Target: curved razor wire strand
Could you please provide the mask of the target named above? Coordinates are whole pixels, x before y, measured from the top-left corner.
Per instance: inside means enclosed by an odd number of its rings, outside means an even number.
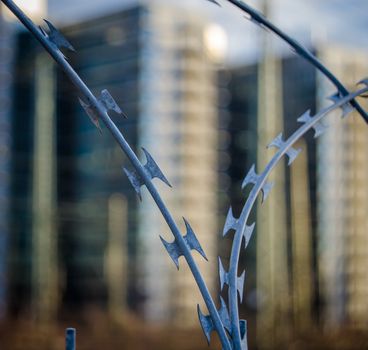
[[[288,35],[270,21],[261,13],[242,1],[236,0],[226,0],[247,14],[246,18],[250,20],[261,27],[269,30],[291,46],[291,47],[298,55],[302,57],[310,63],[326,77],[330,80],[333,85],[337,88],[339,95],[346,96],[350,93],[334,74],[311,52],[297,41]],[[350,103],[355,108],[365,121],[368,124],[368,114],[354,98]],[[220,6],[220,4],[213,0],[206,0],[215,3]]]
[[[315,129],[315,137],[319,137],[326,128],[321,122],[322,118],[332,111],[338,108],[342,108],[353,99],[364,94],[368,91],[368,84],[363,80],[365,87],[340,99],[330,106],[328,106],[312,117],[308,111],[298,118],[298,122],[305,123],[298,129],[284,142],[281,135],[277,136],[274,141],[270,143],[268,147],[279,147],[278,151],[266,166],[262,173],[256,174],[253,166],[243,182],[243,188],[249,184],[253,184],[253,187],[249,195],[238,219],[233,218],[231,208],[226,221],[224,231],[224,236],[231,230],[235,231],[234,239],[231,252],[229,270],[227,277],[229,287],[228,292],[229,306],[231,325],[231,333],[234,345],[234,349],[242,349],[241,344],[246,344],[246,339],[241,338],[246,336],[244,331],[241,331],[242,320],[239,323],[239,314],[237,298],[237,293],[240,292],[240,299],[243,291],[239,291],[239,287],[238,266],[243,237],[245,238],[245,248],[251,237],[254,226],[247,226],[247,222],[252,209],[260,192],[263,192],[262,202],[266,197],[271,187],[267,185],[267,179],[270,173],[282,158],[286,154],[289,158],[288,166],[290,165],[296,157],[300,150],[295,150],[293,146],[305,133],[311,129]],[[220,280],[222,280],[221,275],[222,266],[220,266]]]
[[[212,328],[217,331],[224,350],[231,350],[231,345],[222,321],[202,276],[195,262],[191,253],[191,249],[201,250],[199,245],[188,223],[187,227],[187,235],[183,237],[179,229],[165,205],[152,181],[152,177],[159,177],[158,172],[162,174],[159,170],[156,164],[151,162],[151,157],[146,154],[147,160],[147,164],[143,166],[119,130],[110,118],[106,109],[118,109],[110,99],[106,98],[101,101],[97,99],[69,64],[59,49],[60,47],[73,48],[59,32],[52,26],[50,22],[46,22],[50,30],[49,35],[41,28],[37,28],[31,20],[10,0],[1,0],[10,10],[38,40],[60,66],[84,99],[83,106],[94,123],[98,127],[98,119],[102,120],[105,125],[126,155],[135,169],[135,173],[131,172],[129,179],[136,190],[142,185],[146,186],[168,225],[175,238],[174,243],[165,245],[170,255],[174,259],[174,254],[183,255],[189,266],[210,314]],[[103,97],[106,90],[104,90],[101,97]],[[112,106],[116,108],[105,108]]]

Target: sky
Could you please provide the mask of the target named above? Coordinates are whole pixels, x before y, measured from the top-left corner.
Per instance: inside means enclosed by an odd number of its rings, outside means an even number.
[[[336,43],[347,46],[359,46],[368,50],[368,0],[269,0],[270,12],[268,16],[275,24],[305,45],[312,45],[325,42]],[[220,24],[226,31],[228,35],[228,46],[227,61],[236,63],[254,60],[257,56],[257,50],[261,29],[243,18],[239,10],[225,0],[218,0],[222,6],[221,8],[205,0],[48,0],[48,17],[59,25],[71,23],[85,19],[106,14],[132,6],[140,2],[162,2],[184,7],[189,11],[193,9],[197,12],[201,13],[210,20]],[[257,9],[261,8],[263,0],[247,0],[246,2]],[[275,38],[275,44],[279,50],[287,50],[287,46]],[[28,4],[39,1],[43,2],[47,0],[17,0]]]

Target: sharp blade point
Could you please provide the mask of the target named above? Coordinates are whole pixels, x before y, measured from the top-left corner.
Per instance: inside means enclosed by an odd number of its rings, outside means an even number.
[[[237,289],[239,294],[240,302],[241,303],[242,303],[243,297],[244,286],[245,278],[245,272],[244,270],[240,277],[237,278]]]
[[[123,170],[127,177],[137,194],[140,200],[142,200],[141,191],[140,189],[142,185],[142,182],[140,178],[136,172],[134,171],[130,171],[127,169],[123,167]]]
[[[172,187],[170,183],[164,175],[163,173],[148,151],[144,148],[142,146],[142,149],[145,155],[146,159],[146,163],[144,167],[152,179],[157,178],[164,182],[167,186]]]
[[[51,22],[45,19],[44,20],[48,27],[50,32],[49,33],[48,37],[50,41],[60,49],[62,47],[74,52],[76,51],[72,45],[69,42],[56,28]]]
[[[259,176],[256,173],[255,169],[255,165],[252,165],[252,166],[248,172],[242,183],[242,189],[243,189],[249,184],[255,184],[258,179]]]
[[[234,219],[232,208],[230,206],[225,222],[223,232],[223,236],[227,236],[226,235],[231,229],[236,230],[238,221],[235,217]]]
[[[212,320],[210,316],[206,316],[202,313],[199,305],[197,305],[197,311],[201,326],[204,334],[207,340],[208,346],[210,343],[210,339],[211,333],[214,329],[214,326]]]
[[[269,183],[271,182],[267,183],[263,186],[262,191],[262,203],[264,203],[264,202],[267,198],[273,186],[273,183]]]
[[[221,7],[220,3],[215,0],[206,0],[208,1],[220,7]]]
[[[223,288],[225,283],[228,284],[228,274],[225,270],[221,261],[220,257],[218,257],[219,264],[219,268],[220,286],[220,290],[221,292]]]
[[[179,270],[179,258],[182,254],[180,250],[180,249],[175,241],[171,243],[167,242],[161,235],[160,237],[161,241],[175,264],[178,270]]]
[[[188,246],[191,250],[196,250],[207,262],[208,260],[193,230],[188,222],[185,218],[183,218],[186,228],[187,232],[185,236],[183,237],[186,242]]]
[[[245,243],[244,242],[245,247],[244,247],[245,249],[248,245],[252,235],[254,231],[255,225],[255,223],[251,224],[253,225],[248,226],[247,225],[244,233],[244,237]]]

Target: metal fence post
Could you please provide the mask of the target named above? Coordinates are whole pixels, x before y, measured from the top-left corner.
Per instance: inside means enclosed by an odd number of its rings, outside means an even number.
[[[74,328],[67,328],[65,332],[65,350],[75,350],[76,348],[76,329]]]

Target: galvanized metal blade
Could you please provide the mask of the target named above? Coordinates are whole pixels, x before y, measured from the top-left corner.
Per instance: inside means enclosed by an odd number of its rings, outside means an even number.
[[[139,175],[135,170],[131,171],[123,167],[123,170],[128,178],[128,179],[136,192],[140,200],[142,200],[141,191],[141,187],[144,183]]]
[[[239,324],[240,326],[240,331],[241,339],[243,339],[247,332],[247,321],[245,320],[240,320]]]
[[[220,300],[221,306],[219,310],[219,314],[225,329],[230,333],[231,331],[231,324],[228,310],[225,302],[221,296],[220,295]]]
[[[148,151],[144,148],[142,148],[146,158],[146,163],[143,168],[150,179],[158,178],[170,187],[171,185],[162,172],[153,158]],[[140,200],[142,200],[141,193],[141,188],[144,184],[144,182],[140,175],[134,170],[130,171],[125,168],[123,168],[124,171],[132,185],[138,195]]]
[[[222,258],[218,257],[219,266],[219,270],[220,286],[220,291],[222,291],[225,284],[225,283],[228,284],[228,274],[225,270],[221,261],[221,259]]]
[[[245,320],[240,320],[239,323],[240,332],[241,340],[241,348],[242,350],[246,350],[248,349],[247,338],[247,321]]]
[[[175,239],[174,242],[170,243],[165,240],[161,235],[160,237],[161,241],[163,244],[168,253],[174,262],[178,270],[179,270],[179,257],[183,255],[182,251],[178,244],[177,243]]]
[[[146,149],[142,147],[142,149],[145,155],[146,159],[146,163],[144,167],[149,174],[151,178],[152,179],[157,178],[161,180],[163,182],[170,187],[172,187],[171,185],[160,169],[159,167],[150,154]]]
[[[323,134],[327,129],[328,128],[321,120],[313,125],[313,128],[315,132],[314,138],[316,138]],[[297,121],[302,123],[306,123],[310,122],[313,118],[311,115],[310,110],[308,110],[300,116],[297,120]]]
[[[368,77],[366,78],[365,78],[361,80],[356,84],[358,85],[364,85],[368,87]],[[361,97],[366,98],[368,97],[368,94],[367,93],[365,94],[360,95]]]
[[[253,224],[249,226],[247,224],[245,230],[243,236],[244,234],[244,249],[247,248],[248,245],[252,235],[254,231],[255,225],[255,223],[253,223]]]
[[[107,89],[105,89],[101,91],[101,95],[100,96],[99,101],[104,107],[107,111],[111,110],[116,112],[117,113],[123,115],[126,119],[127,117],[123,112],[116,102]]]
[[[266,147],[269,148],[274,147],[278,149],[283,149],[285,146],[287,142],[284,142],[283,139],[282,133],[281,133]],[[301,151],[301,149],[294,149],[293,147],[289,147],[291,148],[287,149],[286,154],[287,155],[289,159],[288,163],[289,167],[294,161],[297,157],[298,155]]]
[[[199,305],[197,305],[197,309],[198,315],[202,329],[207,340],[208,344],[210,344],[210,338],[211,334],[215,329],[212,319],[210,315],[205,315],[202,313]],[[231,324],[229,314],[225,303],[222,297],[220,295],[220,301],[221,305],[219,310],[218,310],[221,321],[225,329],[230,333],[231,331]]]
[[[354,109],[350,104],[351,103],[346,103],[340,107],[342,111],[342,118],[343,118],[350,114]],[[334,103],[337,103],[343,96],[338,92],[335,93],[330,96],[326,98]]]
[[[197,238],[196,237],[194,232],[189,224],[185,218],[183,218],[185,223],[187,232],[183,239],[189,250],[196,250],[204,259],[208,261],[208,260]],[[172,243],[168,242],[160,236],[162,242],[168,253],[176,265],[177,269],[179,269],[179,257],[183,255],[182,249],[181,249],[179,244],[178,244],[176,238]]]
[[[239,295],[240,303],[242,303],[243,299],[244,290],[245,276],[245,269],[240,276],[241,277],[237,277],[237,290]]]
[[[206,0],[208,1],[219,6],[220,7],[222,6],[215,0]]]
[[[258,26],[262,29],[268,32],[269,32],[269,29],[258,19],[262,16],[264,16],[259,12],[255,13],[254,12],[254,16],[248,12],[247,15],[242,16],[247,20]],[[256,10],[252,10],[255,12],[256,12]]]
[[[47,25],[49,29],[48,39],[59,49],[63,47],[69,50],[74,52],[76,51],[72,45],[70,43],[55,27],[51,22],[45,19],[44,20]],[[42,29],[43,33],[45,32]]]
[[[249,184],[251,184],[256,185],[260,177],[256,172],[255,170],[255,166],[254,163],[244,179],[242,183],[242,189],[243,189]],[[269,194],[274,184],[269,182],[264,184],[261,190],[262,190],[262,203],[265,201]]]
[[[259,177],[256,172],[255,169],[255,165],[252,165],[251,169],[248,172],[242,183],[242,189],[243,189],[249,184],[256,184],[257,181]]]
[[[239,221],[233,216],[233,212],[231,207],[230,206],[225,222],[223,232],[223,236],[227,236],[225,235],[231,230],[232,230],[236,231],[239,227]]]
[[[48,38],[48,34],[47,33],[42,27],[43,26],[38,26],[39,29],[44,37]]]
[[[184,241],[186,242],[188,246],[191,250],[196,250],[207,262],[208,260],[208,259],[199,242],[193,230],[188,222],[185,218],[183,218],[186,228],[187,233],[184,237]]]
[[[219,267],[220,288],[220,291],[222,291],[225,284],[229,285],[229,274],[224,268],[220,257],[218,257]],[[239,295],[240,301],[241,302],[242,302],[244,286],[245,276],[245,272],[244,270],[242,274],[239,278],[238,276],[236,281],[237,285],[236,287]]]
[[[202,329],[207,341],[208,345],[210,345],[210,339],[212,331],[214,331],[214,327],[213,322],[210,315],[206,316],[202,313],[199,305],[197,305],[197,311],[199,319]]]
[[[262,189],[262,203],[264,203],[264,202],[267,198],[273,186],[273,183],[269,182],[265,184]]]
[[[366,78],[364,78],[357,83],[358,85],[362,84],[367,86],[368,88],[368,77]]]
[[[102,130],[100,126],[98,116],[98,112],[90,105],[86,103],[80,98],[78,98],[79,102],[89,117],[92,122],[100,132],[102,135]]]

